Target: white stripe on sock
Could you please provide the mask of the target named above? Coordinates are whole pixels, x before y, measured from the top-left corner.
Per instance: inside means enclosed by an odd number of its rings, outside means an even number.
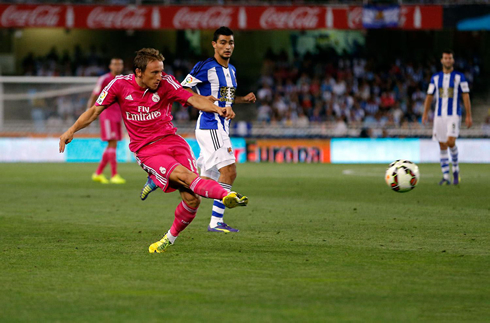
[[[224,208],[220,208],[214,205],[213,206],[212,210],[217,213],[220,214],[222,214],[223,215],[225,210]]]

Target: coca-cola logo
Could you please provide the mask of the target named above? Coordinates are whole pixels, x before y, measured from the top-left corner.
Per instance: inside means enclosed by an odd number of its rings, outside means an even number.
[[[141,29],[145,25],[147,9],[139,7],[126,7],[117,11],[104,11],[104,7],[97,7],[89,13],[87,20],[87,26],[90,28],[107,28],[130,29]]]
[[[183,8],[178,11],[175,15],[173,19],[173,23],[174,27],[178,29],[189,28],[205,28],[218,28],[221,26],[230,26],[232,21],[232,14],[235,10],[234,8],[212,7],[208,9],[203,11],[194,11],[189,8]]]
[[[406,22],[407,22],[407,18],[406,16],[409,12],[409,7],[401,7],[400,10],[399,25],[400,27],[404,27]]]
[[[1,25],[4,27],[13,27],[17,26],[21,27],[26,26],[34,26],[51,27],[58,26],[60,19],[62,7],[52,6],[40,6],[20,9],[16,6],[10,6],[2,13],[1,20]]]
[[[299,7],[291,11],[278,12],[275,8],[270,8],[264,11],[260,18],[260,26],[265,29],[275,29],[273,28],[282,29],[288,28],[295,29],[313,29],[318,27],[320,9],[318,8]]]
[[[362,27],[363,8],[361,7],[353,7],[355,8],[350,8],[348,12],[348,24],[349,28],[354,29],[358,29]]]

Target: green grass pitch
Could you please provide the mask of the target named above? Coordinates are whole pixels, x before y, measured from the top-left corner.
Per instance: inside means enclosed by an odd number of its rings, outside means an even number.
[[[395,193],[386,186],[383,176],[387,165],[287,165],[238,164],[239,175],[234,189],[250,197],[249,207],[226,211],[225,220],[242,231],[236,234],[207,233],[212,200],[203,201],[196,219],[165,254],[148,254],[148,247],[165,233],[171,224],[179,195],[153,192],[145,203],[139,200],[139,193],[146,174],[135,164],[119,164],[120,174],[129,181],[126,185],[103,185],[91,182],[90,176],[96,164],[0,164],[0,322],[332,322],[488,322],[490,318],[490,165],[461,164],[462,184],[458,187],[437,185],[441,176],[438,164],[420,165],[421,179],[417,188],[409,193]]]

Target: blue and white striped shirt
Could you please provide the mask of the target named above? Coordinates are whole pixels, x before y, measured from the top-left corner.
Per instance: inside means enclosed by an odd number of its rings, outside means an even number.
[[[456,115],[461,116],[462,112],[460,102],[462,93],[469,93],[469,86],[463,74],[459,72],[453,71],[450,73],[443,73],[442,71],[432,76],[428,89],[427,94],[434,95],[436,100],[435,111],[435,117],[451,116]]]
[[[231,107],[234,102],[237,85],[236,76],[236,70],[234,66],[229,64],[228,68],[221,65],[213,57],[197,63],[181,84],[184,87],[191,88],[195,88],[197,93],[203,96],[207,96],[211,95],[219,99],[214,103],[221,107]],[[201,111],[197,122],[196,129],[218,129],[222,127],[229,134],[229,121],[215,113]]]

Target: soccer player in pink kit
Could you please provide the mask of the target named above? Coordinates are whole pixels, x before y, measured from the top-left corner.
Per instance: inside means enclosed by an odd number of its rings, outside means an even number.
[[[228,192],[215,181],[204,179],[198,176],[195,159],[189,146],[185,140],[176,134],[176,129],[171,122],[173,118],[171,114],[172,103],[188,104],[202,111],[215,112],[222,116],[232,118],[234,114],[231,108],[220,108],[201,96],[192,94],[183,89],[177,80],[172,76],[164,73],[163,57],[157,49],[145,48],[138,51],[134,61],[134,74],[118,76],[106,86],[93,106],[82,114],[76,122],[60,138],[60,152],[64,152],[65,146],[73,140],[74,133],[86,127],[98,117],[104,109],[116,101],[119,103],[124,122],[130,137],[130,150],[136,154],[138,163],[147,172],[154,183],[167,193],[179,190],[182,199],[175,211],[175,218],[172,226],[162,239],[150,245],[149,253],[161,253],[174,243],[179,233],[185,229],[194,218],[201,201],[200,196],[213,199],[221,199],[226,207],[247,206],[248,198],[235,192]]]
[[[117,184],[123,184],[126,182],[117,172],[117,162],[116,158],[117,142],[123,139],[122,138],[121,111],[118,103],[115,102],[109,106],[100,114],[99,118],[101,130],[101,139],[108,142],[107,148],[104,152],[99,165],[96,171],[92,176],[92,180],[104,184],[110,183]],[[103,89],[118,75],[122,74],[124,67],[122,58],[112,58],[109,66],[110,72],[101,76],[98,80],[87,105],[87,109],[90,109],[94,104]],[[103,174],[103,171],[108,162],[111,166],[111,177],[109,181]]]

